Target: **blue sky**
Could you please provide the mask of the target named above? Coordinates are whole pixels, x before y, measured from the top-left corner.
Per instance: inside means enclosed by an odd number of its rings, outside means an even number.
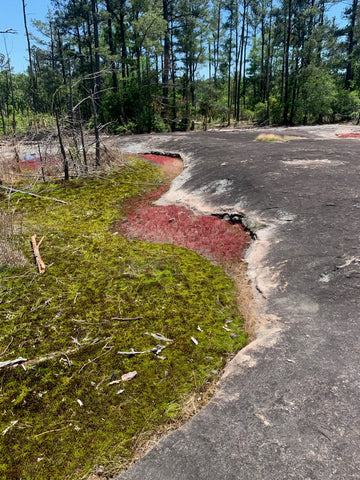
[[[5,49],[4,38],[6,41],[7,47],[11,63],[16,73],[26,71],[27,65],[27,48],[24,25],[23,19],[22,0],[0,0],[0,7],[1,11],[0,18],[0,32],[11,28],[15,30],[17,34],[0,35],[0,53],[5,53]],[[44,20],[50,5],[50,0],[25,0],[28,23],[28,27],[31,32],[32,28],[31,19],[37,19]]]
[[[22,5],[22,0],[0,0],[0,7],[1,11],[0,20],[0,32],[11,28],[15,30],[17,34],[0,35],[0,53],[6,53],[4,41],[6,40],[7,47],[13,69],[16,73],[25,72],[27,68],[27,47],[24,27]],[[47,12],[50,7],[50,0],[25,0],[29,31],[33,30],[31,19],[45,20]],[[340,12],[342,12],[344,6],[350,2],[342,1],[340,4],[332,8],[328,15],[331,17],[336,15],[339,21],[341,17]]]

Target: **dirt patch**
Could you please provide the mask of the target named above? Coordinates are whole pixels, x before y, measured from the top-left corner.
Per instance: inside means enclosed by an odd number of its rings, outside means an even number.
[[[283,136],[275,134],[261,134],[257,136],[256,141],[269,142],[284,142],[294,140],[300,140],[305,139],[305,137],[297,136],[289,136],[287,135]]]
[[[282,161],[283,164],[296,167],[301,167],[305,168],[314,167],[333,166],[337,166],[345,164],[343,163],[345,162],[335,160],[323,159],[309,159],[307,160],[288,160]]]

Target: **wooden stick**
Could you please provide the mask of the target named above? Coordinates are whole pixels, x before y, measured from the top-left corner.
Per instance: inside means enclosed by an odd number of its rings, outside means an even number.
[[[163,351],[166,347],[166,346],[157,345],[156,347],[143,351],[133,351],[135,350],[127,351],[118,351],[117,354],[121,355],[130,356],[143,355],[141,354],[153,353],[157,355]]]
[[[13,360],[3,361],[5,362],[0,362],[0,369],[7,368],[14,368],[20,366],[24,366],[24,367],[33,365],[49,360],[53,359],[60,356],[66,356],[73,353],[77,352],[81,348],[86,346],[93,345],[101,341],[102,342],[111,339],[111,337],[107,337],[103,339],[96,339],[91,342],[82,343],[76,348],[70,348],[65,351],[56,351],[45,355],[45,356],[29,360],[22,357],[19,357]]]
[[[142,317],[138,316],[140,317],[128,317],[130,318],[122,317],[115,317],[111,318],[111,320],[124,321],[131,321],[140,320],[144,318]]]
[[[2,362],[0,362],[0,369],[9,367],[21,365],[23,363],[27,361],[28,360],[22,357],[19,357],[13,360],[10,360]]]
[[[45,272],[45,268],[46,268],[45,264],[40,256],[39,247],[42,242],[44,237],[43,236],[38,245],[36,242],[36,234],[31,237],[31,241],[33,249],[33,251],[36,263],[40,274],[42,274]]]
[[[60,203],[67,204],[67,202],[62,200],[51,197],[42,196],[37,194],[20,190],[15,189],[11,187],[7,187],[3,185],[0,184],[0,188],[7,190],[14,193],[19,193],[47,200],[51,200]]]
[[[37,246],[38,246],[39,249],[41,245],[41,244],[43,241],[45,237],[43,236]]]

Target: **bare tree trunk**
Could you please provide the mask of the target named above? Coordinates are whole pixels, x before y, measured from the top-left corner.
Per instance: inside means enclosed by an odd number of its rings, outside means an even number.
[[[240,43],[240,48],[239,77],[237,89],[237,116],[236,118],[238,122],[240,119],[240,111],[241,89],[242,73],[243,65],[243,61],[245,46],[245,27],[246,11],[247,5],[245,0],[244,1],[242,19],[242,23]]]
[[[9,80],[11,92],[12,106],[13,106],[12,111],[12,121],[13,133],[15,136],[17,128],[16,117],[15,107],[14,88],[13,83],[12,74],[10,70],[10,63],[9,65]],[[7,61],[10,62],[10,60]]]
[[[126,40],[125,35],[125,0],[119,0],[120,6],[120,30],[121,52],[121,57],[122,77],[124,78],[128,77],[129,73],[128,70],[128,66],[126,62],[127,58]]]
[[[150,74],[150,66],[149,53],[147,53],[146,57],[146,61],[147,81],[147,92],[148,122],[148,133],[151,133],[152,127],[151,105],[151,95]]]
[[[286,38],[285,48],[284,75],[284,104],[283,121],[285,125],[288,123],[289,101],[289,61],[290,41],[292,22],[292,0],[288,0],[288,8]]]
[[[217,25],[216,44],[215,50],[214,67],[214,86],[216,89],[217,81],[217,72],[219,64],[219,59],[220,39],[220,35],[221,15],[221,2],[219,2],[218,9]]]
[[[80,155],[75,126],[74,113],[73,98],[72,75],[70,60],[69,61],[68,65],[69,87],[69,119],[71,131],[72,136],[76,152],[76,156],[74,160],[74,166],[77,167],[76,163],[79,163]]]
[[[5,118],[3,109],[3,105],[1,99],[0,100],[0,109],[2,125],[3,131],[3,135],[5,135],[7,134]]]
[[[169,0],[163,0],[163,17],[167,24],[164,39],[163,69],[162,70],[162,92],[163,114],[163,118],[168,122],[169,114],[169,83],[170,61],[170,43],[169,20]]]
[[[26,35],[28,51],[29,67],[30,80],[31,90],[33,102],[33,107],[36,111],[36,104],[35,87],[35,83],[33,67],[32,60],[31,51],[31,47],[29,34],[27,24],[26,7],[25,0],[22,0],[23,13],[24,25]]]
[[[172,118],[171,125],[171,130],[175,132],[176,126],[176,114],[177,116],[176,107],[176,64],[173,45],[174,46],[173,38],[173,34],[171,34],[171,61],[172,67],[171,71],[172,79],[172,89],[173,87],[172,96],[172,105],[171,120]],[[173,29],[170,30],[173,32]]]
[[[227,101],[228,107],[228,126],[230,126],[231,120],[232,99],[233,95],[232,93],[231,82],[231,70],[232,50],[232,29],[233,31],[232,22],[232,14],[231,16],[230,32],[229,43],[228,66],[228,103]]]
[[[101,105],[101,79],[100,70],[99,37],[98,14],[98,9],[97,0],[91,0],[93,21],[94,40],[95,54],[95,72],[96,76],[95,81],[95,88],[94,97],[96,108],[97,113],[99,114],[99,110]]]
[[[55,112],[55,116],[57,129],[60,148],[61,153],[63,160],[64,176],[64,178],[67,182],[69,179],[69,166],[68,161],[64,147],[61,130],[60,126],[59,115],[59,111],[58,107],[56,107]]]
[[[138,96],[138,101],[137,122],[137,133],[140,134],[142,130],[142,85],[141,70],[141,66],[140,62],[141,58],[141,50],[139,47],[136,54],[137,56],[137,64]]]
[[[115,55],[115,49],[112,30],[112,20],[111,15],[112,11],[109,0],[106,0],[106,8],[109,15],[107,22],[108,26],[108,41],[110,52],[113,58]],[[117,69],[114,61],[112,57],[111,62],[111,68],[112,74],[113,88],[115,92],[119,92],[119,84],[117,74]]]
[[[267,122],[269,125],[270,121],[270,91],[271,69],[271,65],[272,61],[271,56],[271,52],[272,30],[272,0],[270,4],[269,28],[267,44],[267,63],[266,86],[266,91],[267,113]]]
[[[358,5],[358,0],[352,0],[350,23],[348,27],[348,34],[347,57],[347,62],[345,80],[345,88],[348,89],[350,88],[353,77],[353,67],[352,65],[353,61],[352,56],[356,41],[354,37],[356,21]]]
[[[100,145],[100,137],[98,125],[98,118],[95,101],[94,97],[91,93],[91,102],[93,110],[94,129],[95,141],[95,163],[96,167],[100,166],[101,162]]]
[[[80,134],[81,143],[83,158],[84,163],[85,167],[85,171],[87,174],[88,170],[88,165],[86,149],[84,138],[84,135],[82,123],[81,111],[79,107],[78,112],[78,123]]]

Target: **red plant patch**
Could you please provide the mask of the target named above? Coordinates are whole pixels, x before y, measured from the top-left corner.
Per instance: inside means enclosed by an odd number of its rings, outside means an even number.
[[[176,164],[179,162],[179,158],[164,155],[148,154],[141,154],[137,156],[140,158],[145,159],[157,164],[162,165]]]
[[[156,243],[168,243],[188,248],[209,259],[224,264],[241,260],[245,250],[250,241],[250,237],[240,224],[234,224],[214,216],[197,215],[191,210],[183,206],[172,205],[164,206],[155,206],[150,203],[160,197],[169,187],[165,186],[158,190],[151,192],[130,207],[130,212],[122,227],[123,233],[129,238],[135,238]],[[158,163],[175,160],[171,157],[160,157],[159,162],[156,155],[151,155],[151,161]]]
[[[36,169],[40,167],[40,156],[36,155],[28,155],[25,157],[21,157],[20,160],[20,166],[27,169],[32,170]]]
[[[360,133],[357,133],[354,132],[350,133],[342,133],[336,135],[340,138],[360,138]]]
[[[35,170],[41,167],[41,160],[39,155],[28,155],[20,158],[20,162],[19,163],[21,168],[24,169],[31,170]],[[53,166],[57,166],[61,165],[62,162],[60,158],[53,156],[48,156],[43,158],[43,166],[49,165]]]

